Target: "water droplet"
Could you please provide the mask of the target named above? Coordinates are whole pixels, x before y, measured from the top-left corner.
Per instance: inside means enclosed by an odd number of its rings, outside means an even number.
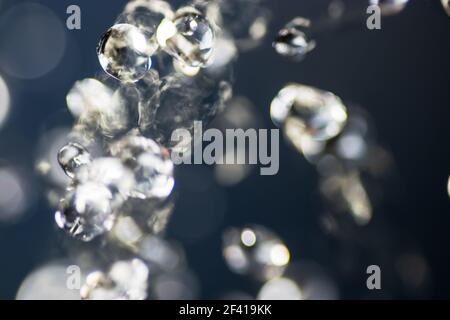
[[[93,160],[90,165],[81,167],[78,171],[75,178],[78,183],[82,183],[94,182],[106,186],[112,195],[112,204],[113,208],[119,207],[128,197],[135,186],[135,182],[133,174],[130,169],[124,166],[120,160],[112,157],[106,157],[104,158],[98,158]]]
[[[410,0],[370,0],[370,4],[373,5],[378,5],[381,9],[382,14],[387,15],[391,15],[396,14],[402,11],[406,6],[409,1]]]
[[[295,147],[302,152],[303,144],[307,143],[311,140],[321,141],[325,141],[335,137],[342,131],[347,119],[347,113],[346,108],[338,97],[331,93],[314,88],[298,84],[290,84],[281,90],[272,102],[270,110],[271,117],[274,123],[281,128],[286,136]]]
[[[263,227],[259,226],[252,226],[241,229],[230,229],[225,232],[223,239],[223,254],[228,265],[232,271],[241,274],[247,274],[262,280],[268,280],[282,275],[290,259],[290,254],[288,249],[280,239],[270,231]]]
[[[128,24],[117,24],[112,27],[102,36],[97,49],[99,60],[102,67],[108,74],[124,82],[136,82],[145,76],[151,66],[151,56],[154,52],[156,48],[151,43],[146,35],[135,26]]]
[[[177,11],[176,15],[173,21],[168,19],[163,20],[157,31],[157,39],[159,44],[166,52],[186,65],[193,67],[205,67],[212,55],[214,43],[214,31],[212,26],[206,18],[198,11],[190,7],[184,7]]]
[[[82,287],[80,292],[82,299],[87,300],[144,300],[147,296],[147,285],[149,271],[145,263],[138,259],[134,259],[130,261],[119,261],[114,263],[107,274],[100,271],[96,271],[91,273],[87,276],[85,285]]]
[[[90,154],[84,147],[77,143],[69,143],[62,148],[58,153],[58,161],[61,167],[69,178],[74,178],[76,171],[82,166],[89,164],[91,161]]]
[[[282,277],[280,278],[276,278],[269,281],[263,285],[258,294],[257,300],[302,300],[303,295],[300,287],[293,280],[286,278]]]
[[[58,226],[67,232],[72,236],[83,241],[90,241],[95,237],[109,231],[113,225],[114,216],[111,204],[113,196],[111,192],[106,186],[97,183],[89,182],[77,186],[66,194],[65,198],[61,201],[59,209],[55,214],[55,219]]]
[[[112,153],[120,157],[127,167],[133,171],[136,184],[129,194],[133,198],[145,199],[150,198],[165,198],[171,194],[175,182],[173,176],[173,165],[168,150],[161,147],[153,140],[140,136],[131,135],[119,141],[116,145],[112,147]]]
[[[293,59],[297,61],[301,60],[305,57],[307,53],[314,49],[316,45],[315,41],[310,39],[309,34],[309,29],[311,24],[310,20],[301,17],[297,17],[288,23],[284,28],[279,31],[278,35],[273,44],[274,48],[279,54]]]

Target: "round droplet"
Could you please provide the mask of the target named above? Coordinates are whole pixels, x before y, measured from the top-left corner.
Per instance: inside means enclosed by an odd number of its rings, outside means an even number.
[[[273,121],[277,126],[281,127],[284,133],[293,145],[300,151],[302,151],[302,145],[310,140],[325,141],[335,137],[342,131],[347,119],[347,113],[346,108],[340,99],[332,93],[323,91],[315,88],[297,84],[292,84],[283,88],[278,94],[272,102],[270,110],[271,117]]]
[[[134,173],[134,178],[136,183],[129,195],[134,198],[144,199],[151,198],[165,198],[171,194],[175,183],[173,175],[173,169],[174,167],[167,150],[161,147],[153,140],[140,136],[133,135],[125,138],[117,143],[113,148],[113,153],[119,156],[122,160]]]
[[[90,241],[95,237],[112,229],[114,217],[111,202],[113,197],[111,192],[106,186],[96,183],[89,182],[78,186],[73,190],[69,191],[61,202],[59,209],[55,214],[55,219],[58,226],[67,232],[72,236],[83,241]]]
[[[89,153],[84,147],[77,143],[69,143],[62,148],[58,153],[58,161],[61,167],[69,178],[74,178],[76,172],[80,167],[88,164],[92,161]]]
[[[315,41],[310,39],[308,35],[309,31],[309,28],[311,24],[310,20],[301,17],[297,17],[287,24],[284,28],[279,31],[278,35],[273,44],[274,48],[280,55],[288,57],[298,61],[303,59],[307,53],[315,48]]]
[[[213,52],[214,40],[214,31],[212,26],[206,18],[199,12],[193,8],[186,7],[177,11],[176,15],[173,21],[168,19],[163,20],[157,31],[157,39],[159,44],[166,52],[186,65],[193,67],[205,67],[207,64]]]
[[[241,229],[231,229],[225,232],[223,239],[223,253],[225,260],[232,271],[241,274],[247,274],[262,280],[268,280],[282,275],[290,259],[290,252],[281,240],[270,231],[263,227],[259,226],[254,226]]]
[[[102,36],[97,49],[99,60],[102,67],[108,74],[124,82],[135,82],[143,78],[151,66],[151,56],[156,50],[144,33],[134,26],[129,24],[117,24],[112,27]]]
[[[387,15],[397,14],[398,13],[402,11],[406,6],[409,1],[410,0],[370,0],[370,4],[373,5],[377,5],[380,7],[382,14]]]
[[[108,157],[104,158],[98,158],[93,160],[89,166],[84,166],[79,169],[75,177],[77,182],[81,183],[94,182],[106,186],[111,193],[113,198],[112,205],[115,208],[120,206],[128,197],[135,186],[135,182],[133,174],[128,168],[124,166],[120,160],[112,157]]]
[[[147,296],[147,286],[149,270],[145,263],[138,259],[134,259],[130,261],[119,261],[114,263],[107,274],[99,271],[95,271],[88,275],[84,286],[82,287],[80,292],[82,299],[89,300],[144,300]]]
[[[173,19],[174,14],[170,5],[168,2],[160,0],[136,0],[128,2],[123,11],[123,13],[118,19],[117,23],[126,23],[134,25],[151,37],[155,34],[158,26],[164,18]],[[157,46],[156,41],[153,45]],[[154,42],[154,39],[150,40]]]

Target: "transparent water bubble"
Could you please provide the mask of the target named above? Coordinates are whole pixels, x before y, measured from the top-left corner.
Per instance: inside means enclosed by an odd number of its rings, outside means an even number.
[[[442,5],[446,13],[450,16],[450,0],[441,0]]]
[[[405,8],[409,1],[410,0],[370,0],[370,4],[373,5],[378,5],[381,9],[382,14],[387,15],[391,15],[396,14],[400,12]]]
[[[272,121],[278,126],[282,128],[283,132],[293,145],[302,153],[303,144],[310,140],[325,141],[335,137],[342,131],[347,119],[347,113],[346,108],[340,99],[332,93],[323,91],[315,88],[297,84],[290,84],[281,90],[272,102],[270,109]]]
[[[145,263],[138,259],[134,259],[129,261],[119,261],[114,263],[107,274],[99,271],[93,272],[87,276],[86,283],[81,289],[80,293],[82,299],[87,300],[144,300],[147,296],[147,286],[149,270]]]
[[[120,141],[112,147],[112,153],[120,158],[134,173],[135,185],[130,193],[130,197],[142,199],[153,198],[165,198],[171,194],[175,183],[173,175],[174,166],[170,158],[168,150],[159,146],[155,141],[142,136],[130,135]]]
[[[5,223],[16,223],[25,215],[26,211],[31,205],[32,196],[30,188],[30,181],[24,179],[28,177],[22,175],[17,168],[4,166],[0,166],[0,224]]]
[[[166,19],[162,21],[157,30],[157,39],[159,44],[166,52],[186,65],[193,67],[205,67],[207,64],[212,54],[214,45],[214,29],[208,20],[198,11],[192,7],[185,7],[177,10],[174,20]]]
[[[58,227],[64,230],[72,236],[83,241],[90,241],[95,237],[112,229],[114,218],[113,209],[111,205],[113,196],[110,190],[105,186],[101,184],[88,182],[77,186],[73,190],[69,190],[65,197],[61,202],[58,210],[55,214],[55,219]]]
[[[159,237],[148,235],[142,239],[137,247],[137,252],[141,258],[148,262],[155,269],[159,272],[173,272],[182,268],[185,264],[185,255],[182,248]]]
[[[279,32],[273,44],[273,46],[280,55],[299,61],[303,59],[306,55],[309,52],[315,48],[316,44],[314,40],[310,39],[309,32],[311,21],[302,17],[296,17],[291,21],[282,29]]]
[[[155,50],[155,48],[144,33],[136,27],[130,24],[117,24],[112,27],[102,36],[97,49],[98,57],[101,65],[105,72],[123,82],[135,82],[143,78],[151,66],[151,57]]]
[[[61,167],[69,178],[74,178],[76,171],[82,166],[87,165],[91,162],[91,158],[89,153],[84,147],[77,143],[69,143],[59,150],[57,158],[59,163]]]
[[[232,271],[241,274],[246,274],[261,280],[268,280],[282,275],[290,259],[290,252],[281,240],[270,231],[263,227],[259,226],[252,226],[240,229],[235,228],[227,230],[224,234],[223,239],[223,253],[225,260]]]

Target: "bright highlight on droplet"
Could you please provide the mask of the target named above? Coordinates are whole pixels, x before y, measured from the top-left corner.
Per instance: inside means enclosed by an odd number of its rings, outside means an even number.
[[[9,90],[3,78],[0,75],[0,129],[6,121],[9,114],[10,108],[10,95]]]
[[[241,240],[244,245],[248,247],[255,245],[256,241],[256,237],[255,233],[251,230],[250,229],[246,229],[242,232],[241,236]]]

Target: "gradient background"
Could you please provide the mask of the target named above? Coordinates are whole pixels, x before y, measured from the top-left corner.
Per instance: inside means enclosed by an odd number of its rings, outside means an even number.
[[[201,298],[217,298],[227,291],[239,288],[254,294],[257,288],[254,283],[228,271],[221,254],[221,233],[226,227],[254,223],[266,225],[280,235],[291,250],[293,261],[313,260],[320,264],[338,283],[341,298],[450,298],[450,201],[446,191],[450,168],[449,140],[450,74],[450,19],[443,11],[438,0],[413,1],[400,15],[382,19],[382,31],[369,31],[363,22],[320,39],[317,47],[302,63],[294,64],[277,55],[271,47],[271,39],[287,21],[298,15],[315,18],[326,8],[327,1],[267,0],[274,16],[264,46],[241,56],[236,66],[235,92],[251,99],[261,114],[267,128],[273,128],[268,113],[268,106],[280,88],[288,82],[299,82],[332,91],[348,102],[356,103],[369,112],[377,129],[378,142],[391,152],[396,164],[394,178],[384,186],[385,200],[376,208],[372,223],[358,231],[353,244],[342,244],[325,235],[319,226],[318,215],[323,209],[317,186],[318,180],[316,170],[286,143],[281,143],[279,174],[271,177],[258,175],[257,170],[241,184],[232,188],[219,188],[212,180],[211,167],[180,167],[177,173],[180,196],[167,236],[181,241],[185,245],[189,263],[201,282]],[[63,236],[55,228],[52,209],[48,207],[42,194],[43,186],[37,177],[32,176],[38,137],[49,128],[62,125],[70,126],[73,121],[65,106],[65,96],[75,81],[101,73],[95,50],[99,37],[113,22],[126,1],[42,0],[37,2],[47,6],[65,24],[67,5],[78,4],[82,11],[82,30],[69,31],[65,27],[65,50],[60,63],[50,72],[34,80],[17,79],[0,70],[10,89],[12,104],[9,120],[0,131],[0,159],[23,168],[29,177],[35,200],[26,217],[16,224],[0,224],[0,299],[12,299],[23,279],[32,269],[51,258],[63,255],[58,246]],[[395,257],[405,251],[422,255],[428,266],[428,285],[417,290],[404,285],[396,272]],[[377,263],[382,269],[382,291],[370,293],[365,286],[366,266]],[[4,40],[13,31],[2,22],[3,14],[11,7],[25,1],[0,0],[0,50],[11,45]],[[32,63],[36,57],[34,51],[18,52],[17,58]],[[24,34],[12,34],[21,42]],[[366,244],[377,249],[366,250]]]

